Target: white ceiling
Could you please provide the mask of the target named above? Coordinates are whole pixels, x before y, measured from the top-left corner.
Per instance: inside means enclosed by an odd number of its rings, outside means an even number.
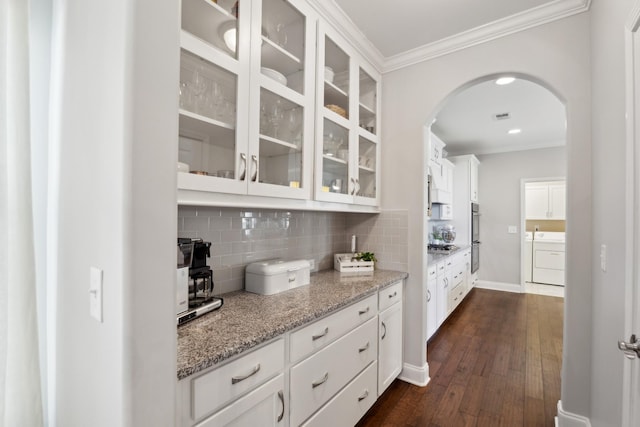
[[[378,0],[333,0],[385,59],[407,57],[416,52],[434,46],[445,45],[453,39],[483,33],[490,28],[509,28],[510,22],[519,23],[544,14],[561,16],[567,11],[588,5],[587,1],[569,0],[407,0],[393,2]],[[467,89],[451,99],[438,114],[433,130],[447,145],[447,151],[451,154],[484,154],[564,145],[566,137],[566,113],[563,105],[555,96],[543,87],[528,81],[519,79],[510,85],[498,86],[491,82],[482,83]],[[511,113],[511,119],[496,122],[492,115],[505,112]],[[508,129],[522,128],[522,133],[515,135],[506,134]]]
[[[545,4],[561,2],[565,0],[406,0],[399,1],[376,0],[334,0],[337,4],[349,17],[365,36],[387,58],[464,32],[497,21],[516,15]]]
[[[480,83],[465,90],[450,99],[437,115],[437,121],[432,125],[432,129],[447,145],[448,154],[485,154],[565,145],[566,137],[566,114],[565,107],[555,95],[536,83],[517,78],[513,83],[502,86],[496,85],[494,80]],[[510,118],[498,121],[494,115],[509,112]],[[508,134],[509,129],[521,129],[521,133],[513,135]]]

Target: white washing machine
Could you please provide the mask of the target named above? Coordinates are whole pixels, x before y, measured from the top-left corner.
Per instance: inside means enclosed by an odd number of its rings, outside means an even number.
[[[525,282],[532,282],[532,272],[533,252],[532,248],[533,238],[533,232],[525,232],[524,249],[524,254],[525,276]]]
[[[532,274],[532,281],[538,283],[565,286],[565,232],[535,232],[532,244],[533,257]]]

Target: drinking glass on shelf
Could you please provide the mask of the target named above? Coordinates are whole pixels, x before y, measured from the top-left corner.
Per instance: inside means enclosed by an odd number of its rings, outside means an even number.
[[[191,83],[191,87],[194,95],[195,100],[196,112],[200,114],[206,109],[207,99],[206,95],[207,85],[206,79],[203,73],[202,67],[197,67],[193,74]]]
[[[284,48],[286,45],[288,41],[288,37],[285,28],[284,24],[281,23],[276,25],[275,29],[274,40],[279,46]]]
[[[181,81],[179,83],[179,105],[181,109],[189,110],[193,110],[193,96],[192,89],[189,83]]]
[[[301,125],[300,108],[293,108],[288,111],[286,121],[287,129],[289,132],[289,138],[290,142],[299,145],[301,141],[300,142],[301,133]]]
[[[278,98],[273,105],[269,114],[268,119],[273,131],[273,138],[279,139],[278,130],[284,118],[284,113],[281,102]]]

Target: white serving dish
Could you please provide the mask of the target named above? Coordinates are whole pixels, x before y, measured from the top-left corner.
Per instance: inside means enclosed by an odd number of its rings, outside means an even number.
[[[359,254],[355,253],[347,253],[345,254],[334,254],[334,269],[340,272],[369,272],[374,271],[374,261],[360,261],[353,259]]]
[[[287,84],[287,78],[281,73],[275,70],[269,68],[263,67],[261,67],[261,72],[266,76],[286,86]]]
[[[178,172],[182,172],[189,173],[190,171],[190,167],[187,163],[179,162],[177,164],[177,168]]]
[[[249,292],[265,295],[271,295],[301,286],[310,284],[310,274],[311,266],[309,260],[296,260],[292,261],[274,260],[265,261],[252,263],[247,266],[245,272],[245,290]]]

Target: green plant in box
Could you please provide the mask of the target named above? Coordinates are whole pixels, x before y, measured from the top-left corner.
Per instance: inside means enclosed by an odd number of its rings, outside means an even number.
[[[377,260],[374,253],[372,252],[360,252],[356,258],[357,260],[362,261],[371,261],[376,262]]]

